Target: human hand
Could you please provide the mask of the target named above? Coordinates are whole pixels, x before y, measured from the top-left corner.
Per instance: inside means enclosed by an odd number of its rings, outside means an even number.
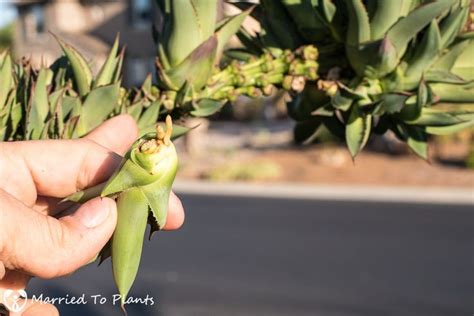
[[[58,204],[61,199],[79,190],[106,181],[121,161],[121,155],[126,152],[137,136],[137,128],[133,119],[128,115],[115,117],[104,123],[83,139],[75,140],[53,140],[0,143],[0,303],[2,298],[2,289],[24,289],[31,276],[49,279],[69,274],[91,261],[112,236],[116,223],[117,214],[115,201],[109,198],[95,198],[80,206],[74,205],[66,209],[64,204]],[[164,230],[178,229],[184,223],[184,212],[180,201],[173,193],[170,197],[168,216]],[[57,310],[51,305],[29,305],[22,315],[57,315]]]

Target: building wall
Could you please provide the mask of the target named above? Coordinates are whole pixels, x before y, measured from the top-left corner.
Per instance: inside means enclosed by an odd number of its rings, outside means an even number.
[[[124,85],[135,85],[140,84],[147,74],[154,72],[154,64],[155,50],[151,33],[151,24],[156,14],[152,0],[109,0],[105,1],[91,0],[56,0],[52,1],[38,1],[33,3],[17,5],[19,16],[14,44],[17,55],[31,57],[33,63],[38,66],[42,63],[49,64],[62,54],[50,31],[77,48],[91,63],[92,68],[97,71],[105,59],[117,33],[120,33],[121,43],[126,45],[126,52],[124,64]],[[150,8],[143,15],[145,8]]]

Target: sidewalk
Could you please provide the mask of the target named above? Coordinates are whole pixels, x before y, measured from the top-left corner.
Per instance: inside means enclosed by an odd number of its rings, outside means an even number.
[[[286,183],[264,183],[260,184],[237,182],[229,183],[188,180],[178,179],[175,183],[173,189],[179,194],[207,195],[224,196],[240,196],[272,198],[321,200],[352,201],[389,202],[429,204],[466,205],[474,205],[474,188],[466,188],[406,187],[373,186],[321,185],[314,185]]]

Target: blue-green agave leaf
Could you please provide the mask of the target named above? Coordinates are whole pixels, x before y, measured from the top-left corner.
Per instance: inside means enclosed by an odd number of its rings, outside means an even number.
[[[346,126],[345,134],[346,142],[347,146],[352,157],[355,158],[368,141],[371,132],[372,122],[372,116],[369,114],[362,113],[357,106],[353,106],[348,120]]]

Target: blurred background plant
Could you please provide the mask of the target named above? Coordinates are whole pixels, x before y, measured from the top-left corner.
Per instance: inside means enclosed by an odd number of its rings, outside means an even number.
[[[203,179],[214,181],[272,181],[277,179],[282,175],[281,167],[276,163],[269,161],[252,161],[250,162],[236,162],[224,164],[216,167],[203,175]]]
[[[14,33],[14,25],[15,24],[11,23],[0,28],[0,50],[4,50],[9,48],[12,46]]]

